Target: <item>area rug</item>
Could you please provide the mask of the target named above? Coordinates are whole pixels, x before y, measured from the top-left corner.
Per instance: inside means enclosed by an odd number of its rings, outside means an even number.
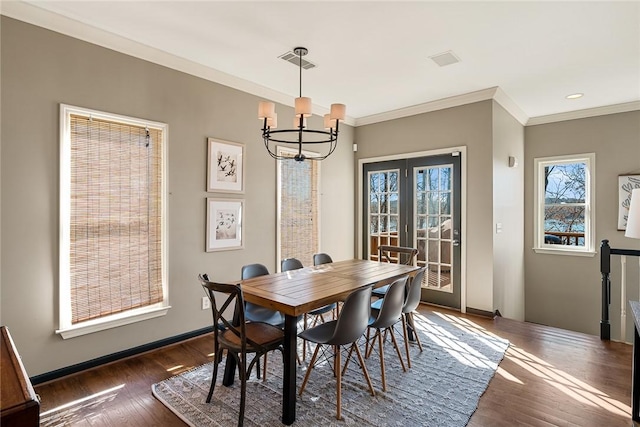
[[[371,396],[359,366],[352,362],[343,377],[342,398],[343,420],[336,420],[336,388],[330,365],[326,362],[314,368],[303,395],[297,399],[295,426],[414,426],[461,427],[467,425],[509,345],[508,341],[487,333],[472,321],[437,312],[431,312],[426,315],[415,315],[423,348],[422,353],[413,342],[410,347],[412,367],[403,373],[396,353],[389,340],[385,345],[387,392],[382,392],[379,357],[375,352],[365,361],[377,395]],[[213,369],[210,362],[152,385],[153,395],[190,426],[198,427],[209,426],[229,427],[237,424],[240,393],[239,380],[230,387],[221,386],[222,366],[211,404],[205,402]],[[278,351],[269,355],[267,379],[263,381],[252,376],[248,383],[244,426],[281,426],[282,390],[282,360]],[[298,388],[307,369],[305,364],[298,366]],[[404,359],[403,342],[399,341]]]

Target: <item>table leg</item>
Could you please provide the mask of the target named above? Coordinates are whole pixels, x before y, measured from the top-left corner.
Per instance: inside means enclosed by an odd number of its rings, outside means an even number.
[[[297,367],[296,363],[297,343],[297,316],[285,315],[284,340],[284,362],[283,385],[282,422],[287,425],[293,424],[295,420],[296,398],[296,374]]]
[[[634,335],[632,363],[632,420],[636,422],[640,422],[640,336],[637,327],[634,326]]]

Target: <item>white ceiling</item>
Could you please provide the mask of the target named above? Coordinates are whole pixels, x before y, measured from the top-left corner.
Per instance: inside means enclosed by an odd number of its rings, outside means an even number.
[[[311,97],[320,110],[335,102],[345,103],[351,122],[358,124],[381,120],[400,111],[414,111],[422,105],[442,105],[442,99],[478,92],[499,93],[502,101],[524,123],[550,115],[561,115],[577,110],[596,109],[623,104],[627,110],[640,108],[640,2],[544,1],[531,2],[323,1],[227,1],[2,1],[2,14],[39,25],[235,87],[276,101],[289,103],[298,93],[298,67],[277,58],[297,45],[309,48],[307,59],[318,66],[303,73],[303,95]],[[452,50],[462,61],[442,68],[435,64],[429,56]],[[567,95],[580,92],[584,97],[568,101]]]

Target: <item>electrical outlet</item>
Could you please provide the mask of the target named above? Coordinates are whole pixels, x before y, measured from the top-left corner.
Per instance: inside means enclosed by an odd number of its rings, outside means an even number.
[[[211,307],[211,303],[208,297],[204,296],[206,297],[202,297],[201,304],[201,309],[204,310],[208,309]]]

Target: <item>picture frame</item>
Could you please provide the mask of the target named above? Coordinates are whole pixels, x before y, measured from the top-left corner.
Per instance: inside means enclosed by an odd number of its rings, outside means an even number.
[[[213,138],[207,138],[208,142],[207,192],[244,193],[244,160],[245,148],[244,144],[220,140]]]
[[[206,252],[243,249],[243,230],[244,200],[240,199],[230,199],[206,198],[207,205],[206,214],[207,219],[206,230]]]
[[[621,231],[626,230],[627,219],[628,215],[631,197],[631,193],[633,189],[640,188],[640,174],[627,174],[623,175],[619,175],[618,180],[618,224],[617,229]]]

